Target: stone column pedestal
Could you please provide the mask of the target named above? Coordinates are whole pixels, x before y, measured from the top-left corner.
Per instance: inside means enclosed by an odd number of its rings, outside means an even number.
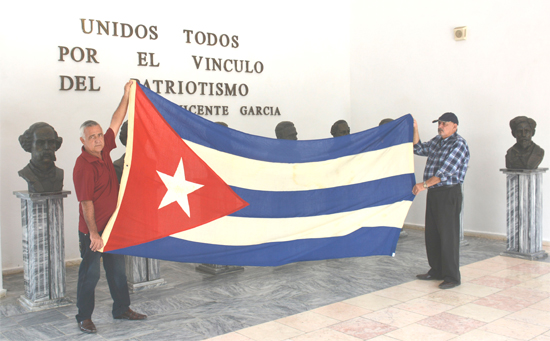
[[[64,222],[63,199],[72,192],[68,191],[49,193],[30,193],[26,191],[17,191],[13,193],[21,200],[22,233],[24,277],[25,294],[20,297],[19,301],[22,306],[32,311],[37,311],[74,304],[69,298],[65,297],[66,290],[65,276],[66,272],[64,246]]]
[[[133,256],[125,256],[126,272],[129,292],[131,293],[156,287],[161,286],[166,284],[166,281],[162,278],[160,278],[160,260]]]
[[[242,271],[244,271],[244,267],[240,266],[232,266],[224,265],[208,264],[204,263],[199,265],[195,268],[196,271],[210,274],[215,275],[235,272]]]
[[[542,188],[542,177],[548,168],[540,168],[531,170],[522,170],[500,169],[507,177],[507,250],[500,255],[532,260],[544,258],[549,256],[542,248],[542,201],[543,197]]]

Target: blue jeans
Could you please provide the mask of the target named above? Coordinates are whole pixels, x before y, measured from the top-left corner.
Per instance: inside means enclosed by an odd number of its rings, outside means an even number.
[[[95,252],[90,249],[91,240],[88,234],[84,234],[79,231],[80,250],[82,261],[79,269],[77,291],[77,302],[78,314],[75,316],[78,322],[91,318],[95,304],[95,288],[100,277],[100,258],[103,257],[103,263],[113,303],[112,313],[113,317],[119,316],[128,310],[130,305],[130,301],[126,275],[125,271],[125,259],[123,255]]]

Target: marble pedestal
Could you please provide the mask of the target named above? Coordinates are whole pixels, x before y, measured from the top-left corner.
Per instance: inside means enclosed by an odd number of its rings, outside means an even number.
[[[30,193],[26,191],[17,191],[13,193],[21,200],[22,233],[24,278],[25,294],[19,298],[19,303],[24,307],[32,311],[37,311],[74,304],[69,298],[65,297],[66,291],[65,275],[64,226],[63,199],[72,192],[66,191],[51,193]]]
[[[244,267],[240,266],[232,266],[224,265],[208,264],[204,263],[199,265],[195,268],[196,271],[211,274],[216,275],[235,272],[242,271],[244,271]]]
[[[542,201],[543,197],[542,188],[542,177],[547,168],[541,168],[532,170],[522,170],[500,169],[507,177],[507,250],[501,255],[532,260],[544,258],[549,256],[542,248]]]
[[[162,278],[160,278],[160,262],[158,259],[154,259],[131,256],[125,256],[126,272],[129,292],[131,293],[160,286],[165,285],[166,281]]]

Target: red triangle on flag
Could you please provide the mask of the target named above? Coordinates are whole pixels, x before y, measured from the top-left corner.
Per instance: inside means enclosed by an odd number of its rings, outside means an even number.
[[[131,164],[123,196],[118,213],[104,251],[115,250],[159,239],[183,231],[194,228],[232,213],[249,205],[243,200],[197,155],[189,147],[164,119],[139,87],[136,88],[132,154]],[[188,215],[176,200],[163,207],[159,207],[167,192],[167,188],[158,172],[171,176],[175,174],[181,160],[185,170],[185,180],[202,186],[187,195],[190,215]]]

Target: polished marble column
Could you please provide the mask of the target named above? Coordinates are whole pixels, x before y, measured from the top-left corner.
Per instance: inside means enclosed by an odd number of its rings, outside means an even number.
[[[210,274],[216,275],[235,272],[242,271],[244,271],[244,267],[240,266],[232,266],[224,265],[208,264],[204,263],[197,266],[195,267],[196,271],[202,272]]]
[[[128,281],[128,288],[131,293],[160,286],[165,285],[166,281],[160,276],[160,261],[157,259],[146,258],[133,256],[125,256],[127,281]]]
[[[26,191],[17,191],[13,193],[21,200],[23,258],[25,294],[19,298],[20,304],[31,311],[38,311],[73,304],[71,300],[65,297],[65,268],[63,200],[71,191],[66,191],[51,193],[30,193]]]
[[[542,202],[543,198],[542,187],[543,174],[548,168],[541,168],[530,170],[522,170],[500,169],[507,177],[507,250],[501,255],[519,258],[534,260],[548,257],[548,255],[542,248],[543,229],[542,228]]]

